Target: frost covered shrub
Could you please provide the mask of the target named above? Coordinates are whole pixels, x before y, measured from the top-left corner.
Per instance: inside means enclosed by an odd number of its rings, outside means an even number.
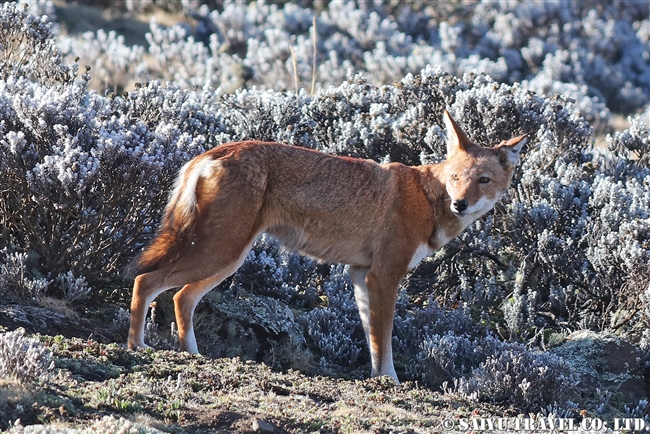
[[[57,18],[56,9],[53,2],[50,0],[44,0],[24,1],[20,0],[18,3],[24,10],[26,12],[37,17],[46,17],[48,21],[52,24],[52,32],[58,36],[60,33],[60,27],[57,22]]]
[[[605,170],[597,175],[593,182],[593,193],[589,203],[597,211],[591,229],[591,242],[587,254],[597,273],[597,283],[607,288],[613,300],[617,301],[617,308],[613,312],[610,325],[616,329],[629,330],[633,338],[638,339],[647,327],[650,311],[648,311],[650,272],[650,199],[650,129],[639,117],[631,118],[631,128],[607,137],[607,148],[613,156],[603,156],[600,161]]]
[[[391,84],[409,73],[417,73],[428,65],[435,65],[453,75],[477,72],[490,74],[497,82],[511,84],[521,82],[522,87],[546,95],[561,94],[572,98],[586,119],[599,131],[608,131],[611,111],[628,113],[647,105],[650,100],[648,41],[650,22],[647,5],[614,3],[601,5],[555,2],[509,2],[503,3],[479,2],[436,8],[410,2],[402,4],[330,1],[324,10],[318,11],[290,2],[281,6],[273,2],[226,2],[219,11],[187,2],[182,6],[193,22],[164,27],[153,21],[147,36],[152,62],[139,61],[143,47],[126,47],[118,35],[99,32],[78,37],[59,36],[62,52],[69,56],[79,55],[95,69],[102,84],[123,86],[131,73],[135,81],[163,80],[188,88],[218,88],[227,94],[245,86],[282,91],[296,88],[312,91],[312,80],[317,90],[340,85],[350,71],[363,74],[375,85]]]
[[[291,294],[286,291],[287,288],[283,286],[285,275],[285,270],[281,261],[281,255],[278,251],[278,246],[273,242],[263,242],[267,240],[261,240],[249,253],[241,267],[236,271],[233,284],[244,289],[276,296],[287,303],[291,298]]]
[[[528,350],[521,345],[504,343],[473,324],[467,304],[449,312],[433,303],[425,308],[416,309],[405,315],[399,309],[395,321],[393,344],[394,351],[407,356],[406,378],[417,380],[429,387],[436,389],[442,387],[444,391],[450,384],[454,384],[457,391],[467,398],[487,400],[494,402],[508,402],[523,410],[533,410],[554,402],[562,402],[575,382],[573,370],[560,358],[540,352]]]
[[[141,87],[122,98],[107,98],[87,90],[89,75],[84,73],[76,82],[59,83],[56,76],[41,75],[33,82],[25,69],[9,73],[0,83],[0,169],[3,174],[0,184],[1,241],[11,253],[28,254],[36,263],[35,270],[50,278],[70,272],[78,279],[85,278],[88,284],[110,278],[123,269],[137,249],[150,237],[166,200],[168,188],[181,164],[207,148],[211,141],[209,135],[219,128],[215,118],[200,108],[210,97],[195,99],[186,91],[153,83]],[[50,54],[50,44],[43,43],[32,56],[35,61]],[[27,37],[22,28],[13,33],[16,40]],[[55,282],[61,292],[66,291],[66,283],[62,280]],[[47,73],[58,74],[58,69],[48,69]]]
[[[366,344],[356,304],[354,300],[352,284],[346,271],[347,267],[337,265],[331,267],[330,278],[324,285],[324,292],[327,298],[328,306],[321,308],[316,308],[298,317],[297,321],[305,328],[307,334],[321,354],[320,364],[322,368],[329,369],[337,366],[352,367],[357,366],[360,355]]]
[[[243,91],[221,97],[219,106],[215,107],[223,126],[216,136],[221,142],[254,138],[277,141],[319,149],[326,152],[385,161],[396,161],[412,164],[444,160],[445,151],[444,133],[440,125],[443,111],[453,103],[456,93],[464,89],[469,91],[474,86],[483,88],[481,97],[483,101],[500,86],[485,77],[477,78],[472,75],[459,79],[444,73],[439,69],[428,67],[418,76],[409,75],[393,86],[376,87],[361,75],[352,76],[340,86],[320,91],[315,97],[286,95],[278,92]],[[520,131],[525,128],[536,128],[531,117],[524,117],[524,112],[540,104],[543,99],[529,95],[524,99],[529,106],[518,107],[514,99],[520,93],[505,86],[499,96],[508,106],[495,106],[498,115],[509,116],[513,120],[507,125],[502,121],[492,127],[483,118],[487,115],[477,114],[476,125],[491,127],[489,137],[482,131],[477,139],[494,140],[502,139],[511,131]],[[459,115],[464,107],[475,103],[471,98],[459,105]]]
[[[242,265],[233,276],[230,286],[235,292],[241,289],[257,294],[272,297],[293,305],[302,305],[308,308],[314,303],[317,291],[315,287],[322,283],[321,266],[314,260],[299,254],[282,248],[273,238],[264,234],[254,243],[253,248]]]
[[[6,80],[12,77],[28,77],[35,80],[44,85],[51,85],[55,83],[69,83],[76,75],[76,65],[67,66],[62,63],[61,55],[56,45],[52,28],[53,26],[46,15],[39,17],[27,12],[28,4],[20,5],[16,3],[5,3],[0,6],[0,69],[0,79]]]
[[[444,382],[466,374],[471,367],[478,364],[475,344],[470,340],[470,336],[478,336],[480,332],[479,328],[473,322],[467,305],[462,305],[457,309],[447,310],[442,307],[431,296],[426,307],[409,309],[408,299],[406,295],[401,294],[398,298],[398,304],[394,321],[393,344],[394,351],[405,355],[409,361],[406,367],[406,375],[410,378],[416,379],[431,387],[438,387]]]
[[[52,360],[52,354],[49,348],[45,347],[36,339],[25,337],[25,330],[21,328],[14,331],[0,334],[0,378],[7,377],[13,377],[22,382],[27,381],[44,379],[50,370],[54,369],[54,363]]]
[[[56,275],[70,271],[76,276],[97,280],[110,276],[122,269],[128,260],[122,253],[136,250],[153,230],[152,219],[156,217],[166,202],[167,191],[180,165],[192,156],[204,150],[207,139],[203,134],[213,127],[211,119],[204,124],[194,105],[185,103],[187,93],[153,84],[132,92],[129,98],[110,100],[85,90],[86,81],[73,87],[46,89],[20,78],[0,82],[0,100],[4,101],[0,128],[4,137],[0,142],[4,157],[0,161],[0,167],[4,175],[0,182],[3,193],[0,208],[7,221],[1,237],[14,250],[34,253],[38,256],[39,268]]]
[[[92,68],[93,74],[90,84],[91,89],[110,90],[116,93],[121,93],[127,87],[133,87],[135,82],[146,81],[147,66],[143,60],[144,54],[144,48],[136,45],[130,47],[125,44],[123,35],[119,35],[114,31],[107,32],[100,28],[95,32],[86,32],[77,37],[59,38],[59,46],[61,54],[66,60],[74,59],[82,65],[88,65]]]
[[[119,336],[124,340],[126,340],[130,324],[130,313],[127,309],[119,308],[115,313],[111,324],[112,330],[115,334]]]
[[[569,392],[578,384],[577,377],[570,365],[560,357],[551,354],[527,350],[520,344],[505,343],[489,336],[481,343],[482,350],[487,356],[484,362],[472,370],[471,376],[455,381],[456,392],[466,396],[495,403],[509,403],[524,411],[535,411],[548,405],[566,402]]]
[[[425,308],[415,309],[406,315],[399,310],[395,320],[393,344],[394,351],[407,357],[406,376],[434,389],[441,388],[446,391],[450,384],[454,384],[454,390],[469,399],[479,399],[499,403],[507,402],[524,411],[535,410],[555,402],[563,403],[572,387],[576,384],[575,374],[567,363],[559,357],[527,349],[523,345],[503,342],[473,324],[467,305],[448,311],[433,303]]]
[[[304,118],[301,112],[305,104],[312,99],[304,95],[298,96],[277,92],[269,91],[265,92],[243,90],[232,95],[223,95],[214,107],[215,115],[219,118],[221,129],[215,132],[215,140],[221,143],[251,139],[267,141],[275,141],[298,145],[309,146],[311,129],[316,126],[313,121]],[[303,120],[307,122],[307,126],[300,125]]]
[[[167,80],[189,87],[197,86],[202,87],[214,87],[213,76],[220,70],[213,65],[214,61],[210,56],[207,48],[203,43],[195,41],[193,37],[187,35],[188,31],[185,26],[179,25],[167,28],[157,25],[154,21],[151,25],[151,32],[146,34],[150,53],[155,57],[158,73],[163,80]]]
[[[561,358],[547,353],[526,349],[523,345],[503,342],[489,334],[485,336],[456,335],[452,330],[437,334],[427,334],[420,344],[420,349],[410,360],[411,365],[407,367],[407,374],[420,381],[426,386],[455,392],[468,399],[476,399],[500,404],[508,403],[523,411],[535,411],[547,405],[566,402],[569,393],[577,383],[577,377],[571,366]]]
[[[84,300],[88,295],[91,289],[87,285],[85,277],[75,277],[71,271],[64,274],[62,273],[57,276],[56,281],[63,291],[63,295],[65,300],[71,303]]]
[[[409,310],[408,297],[400,294],[398,300],[394,324],[395,333],[393,339],[394,348],[406,353],[419,350],[420,343],[434,335],[442,335],[449,331],[458,336],[467,335],[475,335],[480,332],[470,316],[469,306],[465,305],[459,306],[459,308],[447,311],[442,307],[431,296],[427,306]],[[413,343],[417,347],[412,347]]]
[[[617,180],[630,176],[637,178],[645,177],[650,167],[650,117],[642,115],[630,118],[630,127],[623,131],[615,133],[607,136],[606,141],[607,149],[617,158],[604,160],[607,168]],[[650,114],[650,108],[646,111]]]
[[[7,248],[0,251],[4,257],[0,259],[0,291],[6,295],[12,294],[22,296],[26,295],[34,297],[42,295],[45,291],[51,282],[43,278],[33,277],[33,273],[30,271],[29,262],[29,255],[25,253],[9,253]]]
[[[425,339],[421,341],[419,350],[406,368],[407,375],[420,380],[425,385],[434,388],[439,387],[446,382],[463,377],[469,373],[472,367],[477,365],[480,361],[484,360],[485,356],[480,347],[467,336],[457,336],[451,330],[441,334],[426,335]]]

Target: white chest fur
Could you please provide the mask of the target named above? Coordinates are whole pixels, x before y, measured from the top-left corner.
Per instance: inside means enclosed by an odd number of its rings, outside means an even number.
[[[444,229],[440,228],[436,231],[435,237],[433,237],[434,247],[437,250],[441,248],[454,238],[455,237],[447,233]]]
[[[409,264],[409,270],[414,268],[427,256],[431,255],[435,251],[427,244],[420,244],[413,255]]]

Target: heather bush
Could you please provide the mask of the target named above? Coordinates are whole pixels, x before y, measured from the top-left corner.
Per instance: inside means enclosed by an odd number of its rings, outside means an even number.
[[[77,37],[59,38],[58,45],[64,60],[78,62],[84,65],[91,65],[93,75],[90,83],[92,87],[104,90],[110,90],[116,93],[121,93],[127,88],[133,88],[136,82],[146,81],[146,72],[148,68],[143,60],[144,52],[144,47],[136,45],[130,47],[125,44],[124,37],[113,31],[107,32],[99,28],[96,32],[86,32]]]
[[[0,238],[10,253],[28,254],[33,263],[32,274],[54,281],[52,288],[62,294],[70,287],[64,280],[53,278],[70,272],[91,284],[112,278],[123,269],[130,259],[124,252],[137,250],[154,230],[156,217],[165,203],[168,186],[180,165],[209,146],[207,134],[215,129],[216,119],[201,111],[197,102],[190,102],[188,92],[154,83],[142,87],[122,98],[103,97],[86,89],[90,77],[87,72],[75,81],[58,82],[59,71],[70,69],[59,64],[58,70],[47,63],[31,65],[29,70],[1,68],[7,74],[0,84],[0,144],[3,154],[0,164],[2,172],[0,210],[3,221]],[[26,31],[18,13],[5,3],[3,24],[14,23],[9,33],[19,40]],[[31,61],[36,62],[41,56],[50,60],[53,35],[45,33]],[[27,71],[39,71],[35,82]],[[161,189],[149,188],[159,181]]]
[[[232,277],[231,283],[223,284],[229,286],[235,292],[242,290],[261,295],[273,297],[289,304],[310,307],[315,301],[316,287],[322,283],[322,275],[319,269],[319,264],[314,260],[282,248],[274,239],[264,233],[254,244],[252,249],[241,266]]]
[[[315,308],[299,317],[298,321],[306,329],[306,335],[310,338],[321,354],[321,358],[319,363],[322,368],[330,370],[339,367],[353,367],[358,364],[359,356],[366,346],[365,339],[356,304],[354,300],[352,283],[343,266],[331,266],[330,279],[324,285],[324,293],[327,298],[327,306],[322,308]]]
[[[17,329],[17,330],[0,334],[0,378],[12,377],[21,382],[43,380],[48,374],[48,372],[54,368],[54,364],[51,351],[40,343],[37,339],[26,337],[24,329]]]
[[[6,248],[0,251],[4,256],[0,265],[0,290],[8,300],[10,294],[20,297],[29,296],[36,297],[42,295],[50,284],[49,280],[42,278],[34,277],[29,267],[29,255],[26,253],[8,253],[8,249]]]
[[[407,374],[421,381],[424,385],[434,388],[438,388],[449,381],[467,376],[472,368],[477,366],[480,361],[484,360],[485,356],[480,347],[466,336],[456,336],[453,331],[447,331],[440,335],[436,334],[428,335],[420,342],[420,350],[416,353],[407,369]]]
[[[220,10],[212,10],[206,5],[183,4],[184,11],[193,21],[165,27],[153,21],[146,36],[152,61],[142,61],[143,46],[126,47],[118,35],[98,31],[77,37],[59,36],[59,44],[68,59],[79,56],[96,70],[102,86],[112,89],[127,85],[129,74],[136,81],[163,80],[188,88],[217,88],[228,93],[242,87],[255,86],[260,89],[283,90],[325,88],[341,84],[350,72],[363,72],[374,85],[390,84],[410,73],[417,73],[428,65],[439,65],[445,72],[455,75],[476,72],[490,74],[497,82],[511,84],[521,82],[522,87],[546,95],[561,94],[573,98],[586,119],[599,131],[608,131],[612,111],[630,113],[648,104],[650,100],[648,42],[648,6],[640,3],[625,6],[613,4],[601,5],[598,10],[589,5],[548,2],[533,4],[522,2],[501,3],[477,2],[455,7],[434,8],[412,3],[396,6],[387,3],[341,2],[332,2],[321,12],[295,4],[226,2]]]
[[[45,85],[52,85],[56,83],[69,83],[76,75],[76,66],[67,66],[62,63],[61,56],[54,37],[53,26],[46,15],[38,16],[27,12],[27,4],[21,6],[15,3],[4,3],[0,10],[0,64],[0,79],[5,80],[14,77],[27,77]]]
[[[527,349],[522,345],[503,342],[473,323],[467,304],[448,311],[434,303],[403,316],[399,311],[395,323],[394,350],[409,357],[405,371],[408,377],[419,381],[428,387],[454,393],[468,400],[477,400],[511,404],[524,411],[535,410],[557,403],[564,405],[572,389],[577,383],[577,377],[571,366],[558,356]]]
[[[192,156],[204,150],[208,139],[197,130],[207,130],[212,127],[210,119],[204,124],[195,115],[192,104],[185,104],[187,93],[153,84],[134,92],[126,99],[108,99],[86,91],[83,77],[80,85],[47,90],[22,78],[0,81],[0,93],[3,100],[2,127],[4,138],[0,142],[5,156],[0,162],[4,175],[2,181],[3,198],[0,208],[6,221],[2,231],[2,238],[10,249],[36,255],[39,269],[50,277],[70,271],[75,275],[97,282],[113,276],[124,268],[129,259],[122,252],[136,250],[154,229],[151,218],[157,216],[166,201],[167,188],[181,164]],[[159,181],[162,189],[149,189]]]
[[[402,292],[398,298],[395,320],[395,333],[393,339],[393,347],[401,352],[414,356],[413,352],[419,352],[421,343],[435,335],[443,335],[449,332],[457,336],[479,336],[483,330],[474,323],[468,304],[459,305],[456,309],[448,310],[441,306],[433,297],[429,298],[423,307],[411,308],[408,297]]]
[[[573,368],[560,357],[547,353],[526,349],[523,345],[515,343],[506,343],[489,334],[483,337],[458,336],[452,331],[429,335],[421,344],[421,350],[413,359],[415,365],[410,370],[422,383],[430,387],[442,389],[444,393],[453,394],[469,401],[486,401],[498,404],[507,404],[512,405],[524,412],[559,406],[560,411],[566,411],[569,404],[567,399],[573,389],[578,383],[578,378]]]
[[[532,411],[551,405],[555,402],[562,403],[566,402],[569,392],[578,384],[577,377],[570,365],[560,357],[547,353],[543,353],[526,350],[522,345],[503,342],[488,336],[482,343],[482,350],[487,357],[479,366],[473,369],[471,376],[462,378],[455,382],[456,392],[466,396],[497,403],[509,403],[524,411]]]
[[[71,270],[66,273],[61,273],[56,277],[56,281],[63,291],[64,298],[67,302],[72,303],[84,300],[88,295],[91,289],[87,284],[85,277],[75,277]]]

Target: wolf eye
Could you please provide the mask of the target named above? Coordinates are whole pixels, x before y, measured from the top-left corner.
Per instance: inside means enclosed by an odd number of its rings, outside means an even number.
[[[480,177],[479,180],[480,183],[485,184],[490,182],[490,179],[486,177]]]

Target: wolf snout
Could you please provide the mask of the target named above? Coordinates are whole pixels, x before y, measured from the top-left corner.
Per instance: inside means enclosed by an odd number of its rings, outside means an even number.
[[[463,212],[467,209],[469,205],[467,201],[465,200],[454,200],[452,204],[452,211],[459,214]]]

